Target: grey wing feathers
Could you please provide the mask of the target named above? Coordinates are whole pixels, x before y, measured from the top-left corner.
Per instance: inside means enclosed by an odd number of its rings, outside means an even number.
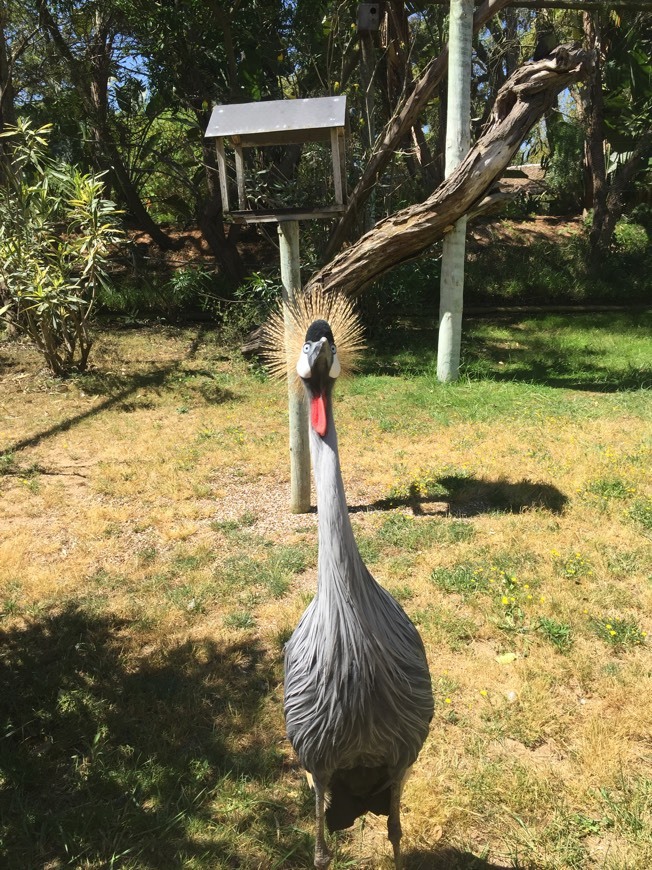
[[[285,711],[288,736],[303,765],[312,772],[329,774],[338,769],[364,765],[371,767],[387,766],[390,777],[413,763],[425,739],[433,710],[431,683],[422,641],[415,627],[394,599],[370,577],[364,587],[364,603],[339,594],[318,595],[306,611],[286,647]]]

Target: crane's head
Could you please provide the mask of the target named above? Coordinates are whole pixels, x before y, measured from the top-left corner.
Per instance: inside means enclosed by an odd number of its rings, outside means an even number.
[[[303,346],[296,365],[296,370],[306,387],[310,398],[310,418],[313,429],[322,437],[327,433],[327,402],[335,380],[342,372],[332,331],[328,322],[323,319],[316,319],[307,329]]]
[[[311,425],[322,438],[326,433],[328,424],[328,402],[335,380],[340,374],[345,375],[353,370],[364,346],[362,328],[357,314],[350,299],[337,292],[325,292],[319,289],[314,289],[310,292],[297,293],[292,300],[279,305],[268,320],[263,332],[263,354],[271,374],[281,378],[288,378],[307,390],[311,405]],[[337,335],[337,346],[333,337]]]

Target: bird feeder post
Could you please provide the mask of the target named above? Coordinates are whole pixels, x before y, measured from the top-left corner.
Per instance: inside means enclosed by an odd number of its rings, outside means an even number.
[[[292,369],[295,361],[291,357],[291,351],[288,340],[291,326],[289,308],[297,294],[301,292],[299,228],[298,221],[291,220],[280,222],[278,226],[281,275],[286,333],[286,351],[288,358],[289,441],[290,453],[290,509],[292,513],[307,513],[310,508],[310,462],[307,406],[303,392],[296,389]]]

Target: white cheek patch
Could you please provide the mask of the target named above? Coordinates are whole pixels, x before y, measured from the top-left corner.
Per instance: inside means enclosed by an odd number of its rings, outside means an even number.
[[[298,360],[296,367],[297,374],[302,378],[307,379],[311,378],[311,370],[307,354],[302,352]]]
[[[332,379],[336,379],[341,373],[341,367],[336,353],[333,357],[333,359],[329,373],[329,374]]]

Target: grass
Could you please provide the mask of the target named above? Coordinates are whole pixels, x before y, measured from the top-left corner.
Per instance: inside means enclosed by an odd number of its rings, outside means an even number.
[[[92,372],[65,382],[51,381],[29,348],[0,344],[0,523],[0,686],[0,864],[12,867],[304,868],[312,862],[313,802],[284,734],[282,711],[282,647],[316,589],[316,516],[288,514],[286,400],[283,389],[262,378],[207,329],[160,327],[100,333]],[[437,705],[430,736],[404,792],[406,870],[457,868],[646,868],[652,865],[652,786],[649,639],[652,592],[651,317],[608,314],[468,322],[464,378],[452,385],[436,383],[434,335],[413,325],[369,350],[361,374],[337,386],[335,407],[343,472],[356,535],[370,568],[419,625],[431,666]],[[372,818],[339,837],[335,867],[392,867],[382,821]]]

